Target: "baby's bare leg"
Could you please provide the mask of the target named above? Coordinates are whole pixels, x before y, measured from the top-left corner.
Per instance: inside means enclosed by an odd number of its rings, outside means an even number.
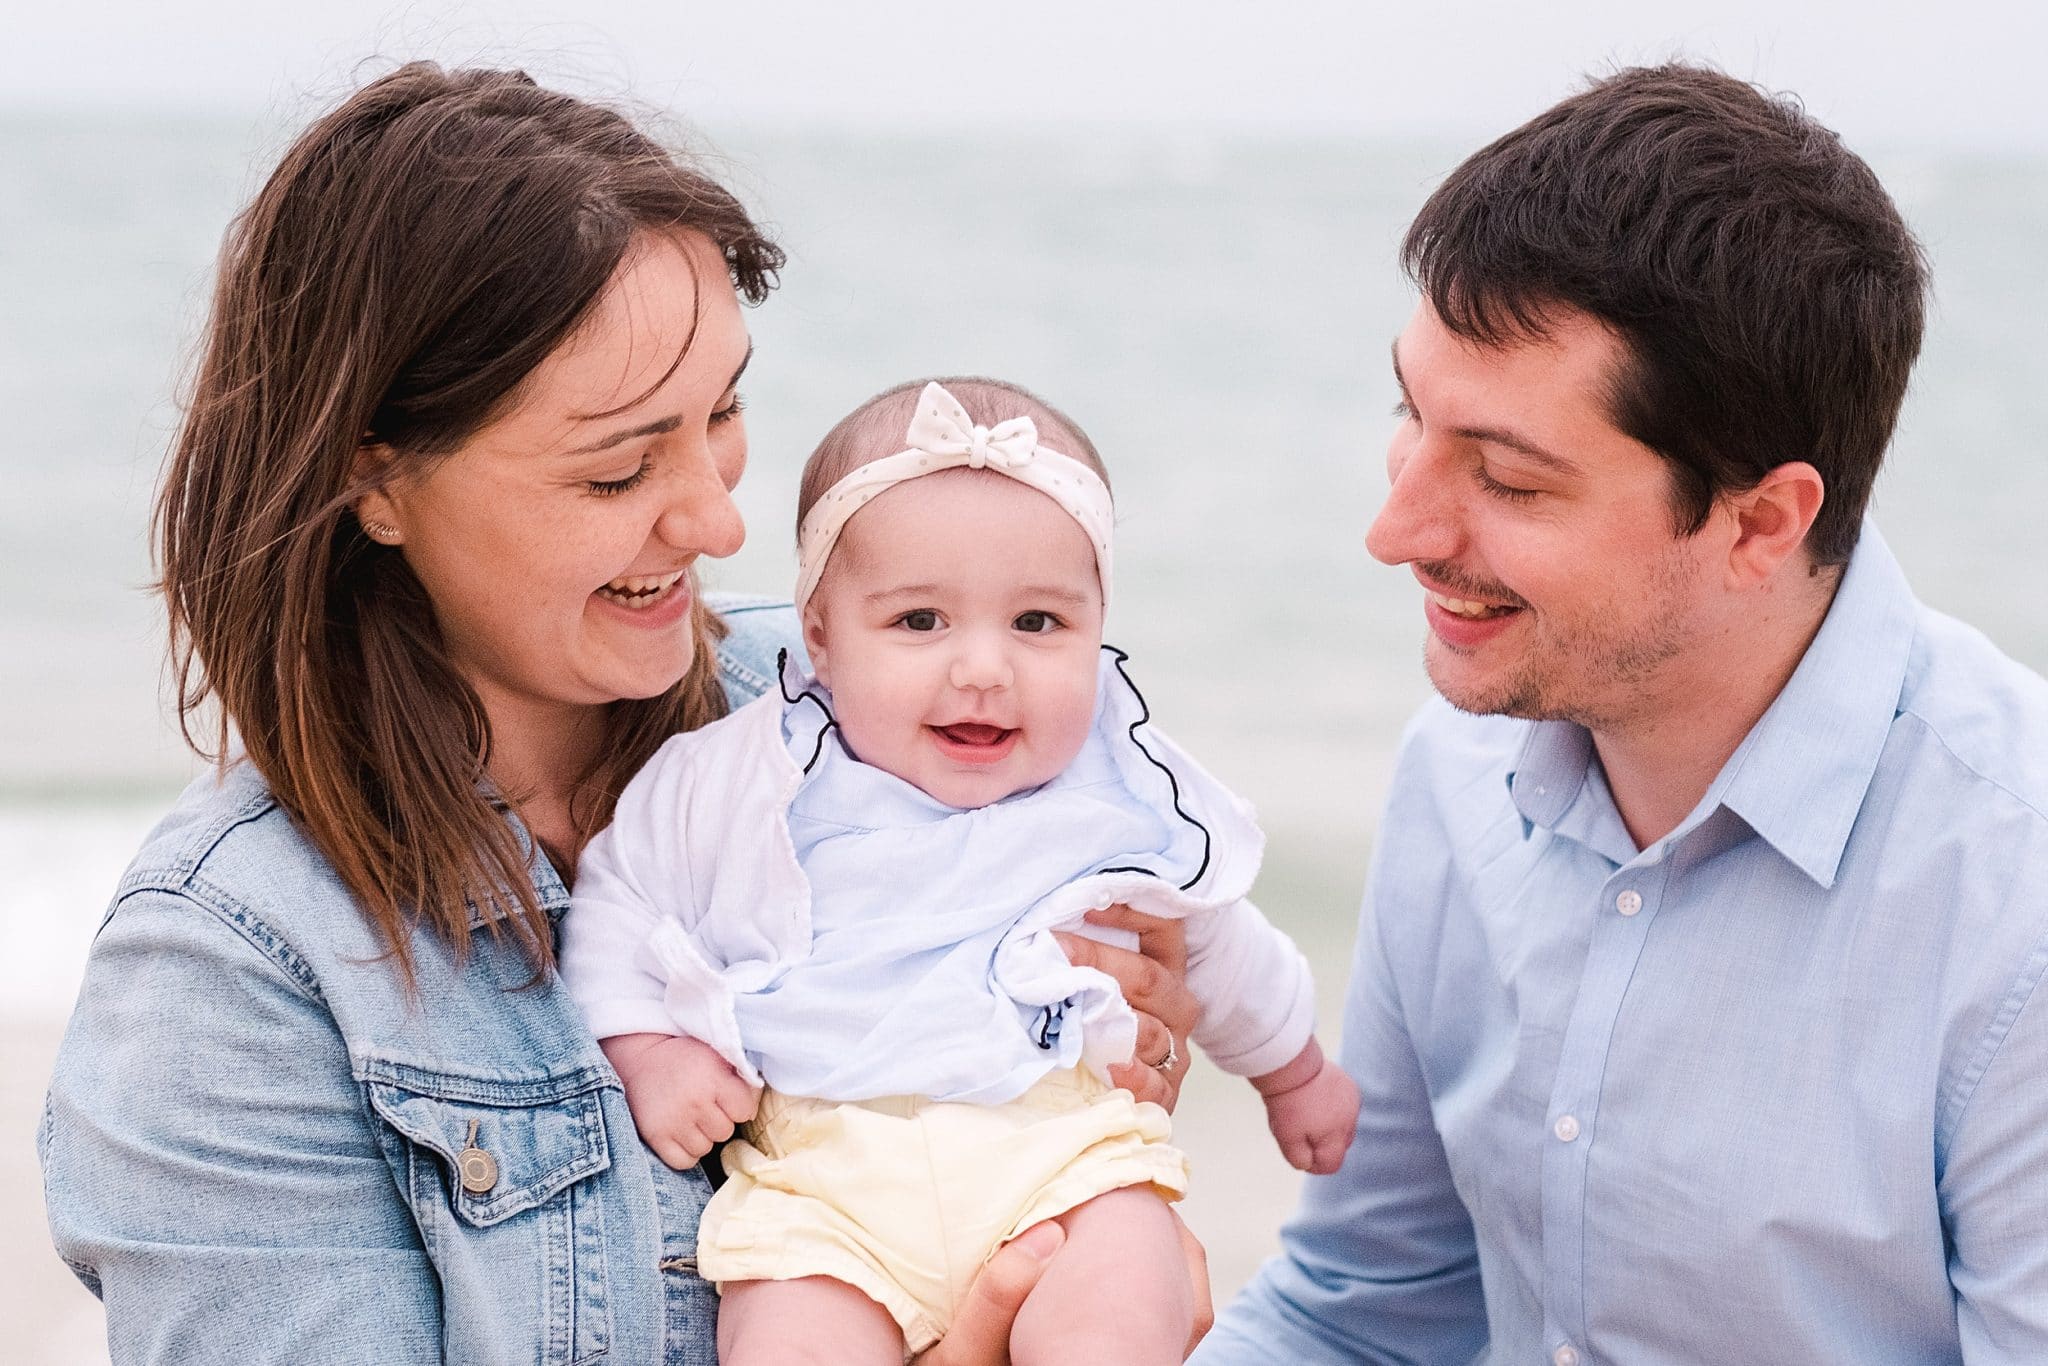
[[[1192,1326],[1193,1298],[1179,1235],[1166,1201],[1148,1185],[1106,1192],[1060,1217],[1068,1237],[1021,1309],[1010,1337],[1015,1366],[1060,1366],[1079,1361],[1115,1362],[1120,1366],[1166,1366],[1183,1361]]]
[[[826,1366],[902,1366],[904,1338],[891,1316],[868,1296],[844,1282],[822,1276],[783,1281],[732,1282],[722,1288],[718,1318],[718,1355],[721,1366],[795,1366],[808,1362]]]

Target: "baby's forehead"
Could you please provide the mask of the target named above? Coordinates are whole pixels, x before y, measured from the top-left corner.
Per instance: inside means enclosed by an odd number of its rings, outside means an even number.
[[[851,515],[831,552],[835,566],[869,575],[905,561],[990,560],[1049,573],[1095,578],[1095,558],[1089,535],[1051,496],[997,471],[954,468],[923,475],[888,488]]]

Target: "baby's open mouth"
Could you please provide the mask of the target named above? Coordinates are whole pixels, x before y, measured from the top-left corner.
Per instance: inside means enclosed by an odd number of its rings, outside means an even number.
[[[1016,731],[984,723],[956,723],[952,725],[932,728],[940,735],[955,744],[974,747],[992,747],[1000,744]]]

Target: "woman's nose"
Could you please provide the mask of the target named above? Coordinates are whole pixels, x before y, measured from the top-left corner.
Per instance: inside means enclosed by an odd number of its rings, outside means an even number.
[[[723,558],[736,552],[744,541],[744,523],[734,499],[707,453],[702,459],[689,462],[676,476],[657,520],[656,533],[662,541],[677,548],[714,558]]]
[[[1365,545],[1372,557],[1388,565],[1455,559],[1460,535],[1453,471],[1425,437],[1406,430],[1397,434],[1388,457],[1389,492],[1366,535]]]

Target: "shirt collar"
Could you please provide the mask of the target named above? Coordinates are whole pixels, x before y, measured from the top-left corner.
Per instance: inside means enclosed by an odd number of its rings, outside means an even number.
[[[1787,684],[1733,756],[1716,784],[1719,800],[1817,884],[1832,887],[1845,847],[1895,721],[1915,635],[1916,605],[1901,568],[1873,524],[1867,520],[1823,625]]]
[[[1696,810],[1673,835],[1682,836],[1724,806],[1816,883],[1830,887],[1896,716],[1914,637],[1916,605],[1902,571],[1875,526],[1867,520],[1825,619],[1790,680],[1729,760]],[[1507,779],[1512,799],[1527,825],[1554,829],[1585,787],[1595,752],[1589,731],[1571,722],[1546,721],[1532,724]]]

